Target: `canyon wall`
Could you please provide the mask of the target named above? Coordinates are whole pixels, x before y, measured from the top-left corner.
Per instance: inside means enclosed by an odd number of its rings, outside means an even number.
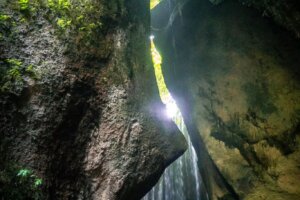
[[[153,32],[156,36],[156,44],[163,57],[163,70],[167,84],[180,107],[182,111],[194,144],[198,151],[200,171],[211,199],[300,199],[299,183],[300,175],[299,165],[300,161],[300,145],[299,128],[300,116],[299,109],[300,85],[299,81],[300,41],[295,37],[295,32],[279,23],[276,19],[262,16],[261,11],[254,8],[250,8],[237,1],[226,0],[216,6],[205,0],[190,0],[179,6],[178,2],[171,4],[160,4],[153,12]]]
[[[0,104],[0,161],[0,195],[5,199],[94,199],[104,200],[139,199],[154,185],[165,168],[185,151],[186,147],[185,139],[171,120],[164,117],[164,107],[160,100],[150,56],[149,29],[149,2],[145,0],[81,1],[50,1],[1,1],[0,31],[0,76],[1,89]],[[34,183],[30,182],[32,177],[38,177]]]

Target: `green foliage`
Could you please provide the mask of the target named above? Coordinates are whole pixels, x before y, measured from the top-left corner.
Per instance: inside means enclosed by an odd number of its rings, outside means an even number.
[[[94,46],[99,45],[99,42],[94,42],[100,40],[103,33],[102,15],[111,16],[108,18],[115,18],[116,12],[121,12],[118,5],[121,2],[110,1],[98,2],[94,0],[75,0],[77,1],[69,0],[12,0],[12,2],[3,5],[7,7],[1,7],[0,10],[7,11],[9,14],[12,9],[15,15],[10,16],[0,13],[0,40],[13,40],[13,36],[18,33],[18,29],[15,30],[13,27],[24,23],[29,26],[36,27],[34,24],[38,16],[42,16],[52,24],[56,28],[56,32],[60,38],[67,42],[67,44],[70,50],[75,51],[81,55],[85,52],[87,55],[89,50],[93,50]]]
[[[6,59],[6,62],[12,65],[12,66],[16,66],[20,67],[22,64],[22,62],[16,59],[12,58],[13,59]]]
[[[4,14],[0,14],[0,22],[3,22],[8,20],[9,18],[10,20],[10,16]]]
[[[30,6],[29,7],[30,3],[29,5],[29,0],[18,0],[18,3],[21,11],[25,11],[29,10]]]
[[[25,79],[28,77],[34,79],[38,79],[38,77],[33,65],[25,66],[20,60],[13,58],[9,59],[5,59],[2,61],[0,61],[1,68],[0,69],[0,92],[6,92],[10,91],[11,92],[21,91],[25,84]]]
[[[34,66],[32,64],[28,65],[25,69],[25,74],[26,74],[33,79],[37,80],[39,78],[35,69],[34,70]]]
[[[48,4],[49,8],[51,8],[53,10],[59,11],[68,10],[71,6],[71,4],[69,0],[48,0]]]
[[[21,76],[22,62],[16,59],[7,59],[6,61],[9,65],[10,63],[10,68],[7,73],[8,78],[11,80],[21,80]]]
[[[15,66],[9,70],[8,71],[8,77],[12,80],[21,80],[21,76],[20,67],[16,66]]]
[[[7,59],[6,62],[10,65],[10,69],[7,72],[7,78],[12,81],[19,81],[23,78],[21,78],[22,62],[16,59]]]
[[[20,13],[26,14],[24,15],[28,17],[35,14],[35,12],[40,5],[39,0],[18,0],[18,9],[22,12]]]
[[[5,30],[9,29],[11,25],[11,17],[9,15],[3,14],[0,13],[0,32],[3,36]]]
[[[99,4],[92,3],[94,1],[84,0],[79,1],[59,0],[47,0],[47,8],[51,11],[50,18],[54,19],[59,30],[60,30],[61,36],[65,36],[67,33],[76,35],[76,41],[91,44],[90,41],[98,35],[97,32],[102,29],[102,24],[100,21],[101,11],[102,9]]]
[[[71,25],[71,20],[62,19],[58,19],[57,21],[57,25],[62,29],[65,29]]]
[[[24,177],[26,177],[31,174],[31,171],[27,169],[23,169],[19,170],[19,172],[17,174],[17,176]]]
[[[4,39],[4,38],[7,34],[9,31],[11,23],[10,24],[11,18],[9,15],[3,14],[0,13],[0,40]]]
[[[0,168],[0,195],[2,199],[7,199],[22,200],[29,199],[38,200],[43,199],[42,192],[42,187],[43,183],[42,179],[37,176],[30,170],[26,168],[21,168],[15,164],[9,163],[10,164],[6,164]]]
[[[42,179],[38,178],[36,178],[34,182],[34,187],[36,187],[36,188],[42,185]]]
[[[32,171],[28,169],[20,169],[17,174],[17,177],[21,178],[20,179],[20,181],[30,181],[31,187],[33,188],[37,188],[41,186],[42,184],[42,179],[41,179],[34,175]],[[27,180],[30,179],[32,180]]]

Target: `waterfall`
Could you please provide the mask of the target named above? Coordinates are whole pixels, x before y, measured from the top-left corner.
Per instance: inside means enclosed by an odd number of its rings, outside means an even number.
[[[157,184],[141,200],[200,200],[200,188],[201,180],[197,164],[197,156],[195,151],[193,147],[186,127],[181,113],[175,101],[166,86],[162,72],[161,67],[162,62],[162,58],[159,53],[155,47],[154,41],[154,35],[150,36],[151,42],[151,50],[154,67],[155,74],[160,96],[162,101],[166,106],[166,116],[172,119],[175,123],[184,136],[188,144],[188,148],[186,152],[179,158],[168,167],[165,170],[163,174]]]
[[[200,186],[201,180],[197,164],[197,156],[195,151],[191,143],[191,141],[180,113],[174,121],[187,140],[188,148],[186,152],[166,169],[158,182],[146,196],[144,196],[142,200],[200,200]]]

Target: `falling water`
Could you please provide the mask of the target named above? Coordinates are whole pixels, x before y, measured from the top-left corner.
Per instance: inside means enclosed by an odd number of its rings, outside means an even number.
[[[188,143],[188,148],[186,152],[166,169],[158,182],[152,189],[142,200],[200,200],[200,177],[197,164],[197,156],[195,151],[192,145],[184,123],[181,115],[176,117],[175,122],[185,137]]]
[[[175,101],[172,97],[165,84],[164,78],[161,69],[162,59],[158,51],[156,50],[155,45],[153,40],[155,36],[151,36],[151,45],[152,59],[154,64],[154,68],[160,96],[163,102],[166,106],[166,112],[168,115],[175,123],[184,136],[188,144],[188,148],[186,152],[166,169],[158,182],[146,196],[144,196],[142,200],[200,200],[200,185],[201,181],[197,164],[197,156],[195,151],[193,147],[182,116],[180,110],[179,110]]]

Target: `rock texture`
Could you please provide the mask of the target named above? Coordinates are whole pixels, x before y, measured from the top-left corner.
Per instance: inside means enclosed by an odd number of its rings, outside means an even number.
[[[161,5],[157,7],[153,16],[154,30],[156,37],[156,44],[164,58],[163,69],[167,84],[181,108],[195,146],[199,146],[198,157],[203,160],[198,164],[205,184],[212,199],[224,198],[261,199],[300,199],[300,192],[299,188],[300,172],[299,167],[300,161],[299,110],[300,106],[299,59],[300,41],[296,39],[292,33],[285,30],[269,19],[263,18],[257,10],[245,7],[236,1],[225,1],[215,7],[207,0],[197,1],[190,0],[183,8],[176,17],[169,17],[168,6]],[[212,170],[212,165],[207,165],[211,158],[216,167]],[[166,25],[172,18],[173,22],[171,26]],[[219,176],[211,177],[219,172]],[[227,187],[219,187],[222,183]],[[234,192],[239,197],[234,197]],[[209,174],[205,173],[210,170]]]
[[[295,0],[287,0],[289,1],[281,0],[239,0],[242,4],[249,7],[253,7],[260,11],[261,15],[264,17],[269,17],[274,19],[277,23],[293,32],[299,39],[300,35],[300,5],[299,1]],[[217,5],[223,2],[225,0],[208,0],[213,3]]]
[[[22,167],[33,170],[35,174],[43,179],[43,199],[95,199],[104,200],[139,199],[155,184],[165,167],[183,153],[186,147],[185,140],[171,120],[162,118],[163,106],[160,101],[151,62],[148,37],[149,15],[149,6],[146,0],[140,1],[131,0],[127,1],[89,1],[102,8],[101,15],[96,19],[101,20],[102,28],[87,45],[79,40],[81,32],[71,33],[67,31],[62,34],[57,30],[56,19],[49,19],[49,11],[46,7],[32,9],[33,15],[13,9],[9,1],[1,2],[1,12],[10,16],[10,24],[2,24],[0,48],[1,65],[5,66],[6,59],[16,59],[21,61],[24,66],[33,66],[35,77],[22,75],[19,86],[13,81],[11,87],[2,91],[0,99],[0,142],[1,174],[5,169],[5,163],[13,162]]]

